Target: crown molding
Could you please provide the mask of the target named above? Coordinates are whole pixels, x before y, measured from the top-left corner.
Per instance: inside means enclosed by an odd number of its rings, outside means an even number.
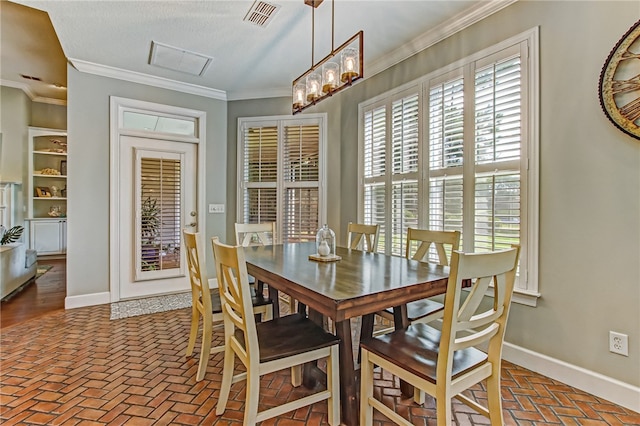
[[[27,84],[10,80],[0,79],[0,85],[14,88],[22,90],[30,99],[33,102],[43,103],[56,105],[67,106],[67,101],[63,99],[59,99],[37,96],[31,89]]]
[[[68,58],[69,62],[80,72],[112,78],[176,91],[226,101],[228,96],[225,91],[173,80],[109,66],[94,63],[72,58]]]
[[[366,65],[365,75],[364,79],[371,77],[386,70],[408,58],[455,34],[516,2],[518,0],[492,0],[481,2],[424,33],[407,43],[382,56],[381,58]],[[291,96],[291,88],[273,88],[260,91],[242,92],[228,92],[228,100],[241,100]]]
[[[491,0],[481,2],[426,32],[407,43],[395,49],[377,60],[370,63],[365,71],[365,78],[373,76],[387,69],[420,52],[476,23],[512,4],[518,0]]]

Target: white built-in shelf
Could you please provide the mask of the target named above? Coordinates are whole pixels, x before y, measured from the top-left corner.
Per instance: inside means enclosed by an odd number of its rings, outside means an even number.
[[[47,155],[63,156],[67,156],[67,153],[65,152],[44,151],[33,151],[34,154]]]

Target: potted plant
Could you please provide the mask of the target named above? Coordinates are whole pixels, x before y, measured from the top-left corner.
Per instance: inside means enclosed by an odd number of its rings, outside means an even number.
[[[5,227],[0,225],[0,245],[5,245],[17,241],[21,236],[23,232],[24,228],[18,225],[11,228],[5,231]]]
[[[160,231],[161,220],[160,219],[160,208],[158,205],[157,200],[149,196],[142,201],[141,216],[141,226],[142,264],[143,270],[153,270],[158,268],[159,262],[159,245],[158,238]]]

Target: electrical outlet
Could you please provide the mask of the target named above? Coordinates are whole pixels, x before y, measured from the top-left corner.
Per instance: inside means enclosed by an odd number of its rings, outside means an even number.
[[[609,348],[610,352],[616,353],[621,355],[628,356],[628,335],[619,333],[613,331],[609,331]]]

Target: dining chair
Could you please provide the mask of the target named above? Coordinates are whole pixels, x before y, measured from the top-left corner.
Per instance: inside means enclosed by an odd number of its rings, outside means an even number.
[[[190,334],[185,356],[192,356],[199,329],[200,318],[202,318],[201,348],[196,381],[202,381],[205,375],[210,355],[224,351],[223,345],[212,348],[211,343],[214,323],[223,321],[220,297],[218,289],[209,289],[208,279],[204,270],[204,264],[199,233],[193,233],[183,229],[183,236],[192,294],[192,310]],[[254,314],[261,314],[265,320],[272,317],[272,300],[256,294],[251,301]]]
[[[323,400],[327,400],[329,424],[337,426],[340,422],[338,347],[339,339],[326,331],[302,314],[297,313],[273,319],[265,322],[257,323],[251,310],[250,292],[244,252],[241,246],[230,246],[220,243],[217,237],[213,237],[212,242],[223,310],[225,333],[225,353],[221,391],[216,408],[216,415],[224,414],[229,395],[231,384],[241,379],[246,380],[246,396],[243,425],[250,425]],[[278,406],[259,411],[260,387],[260,377],[266,374],[324,358],[326,357],[327,389],[297,399]],[[246,372],[234,376],[235,356],[244,364]]]
[[[271,245],[276,243],[277,234],[276,233],[276,222],[266,222],[264,223],[235,223],[235,228],[236,244],[246,247],[251,246],[256,246]],[[295,312],[295,300],[291,297],[283,293],[278,296],[289,305],[290,312]],[[250,282],[253,282],[253,277],[249,276]]]
[[[449,262],[446,251],[451,252],[459,249],[460,235],[460,231],[437,231],[412,228],[408,228],[407,233],[407,240],[405,254],[407,258],[424,262],[435,263],[439,265],[448,266]],[[418,322],[427,323],[442,318],[444,310],[444,305],[436,300],[430,299],[422,299],[407,304],[407,315],[410,323],[414,323]],[[382,317],[390,321],[394,321],[394,315],[392,307],[378,313]],[[435,253],[429,250],[433,245]]]
[[[443,426],[452,424],[452,397],[458,399],[489,419],[493,426],[503,424],[500,388],[501,356],[505,331],[515,279],[519,253],[519,246],[510,249],[488,253],[465,254],[454,250],[451,261],[451,271],[444,302],[444,313],[441,332],[425,323],[410,324],[407,329],[403,329],[362,341],[360,425],[372,425],[374,408],[397,424],[406,425],[410,423],[379,400],[374,397],[374,364],[436,398],[436,424]],[[460,393],[486,378],[487,405],[483,406]],[[462,285],[464,280],[471,280],[470,292],[462,302]],[[487,291],[493,294],[493,302],[486,308],[482,302]],[[486,345],[487,352],[477,349]]]
[[[377,224],[372,225],[360,224],[349,222],[347,232],[348,237],[347,246],[350,249],[358,249],[370,252],[375,252],[378,244],[379,230],[379,225]]]

